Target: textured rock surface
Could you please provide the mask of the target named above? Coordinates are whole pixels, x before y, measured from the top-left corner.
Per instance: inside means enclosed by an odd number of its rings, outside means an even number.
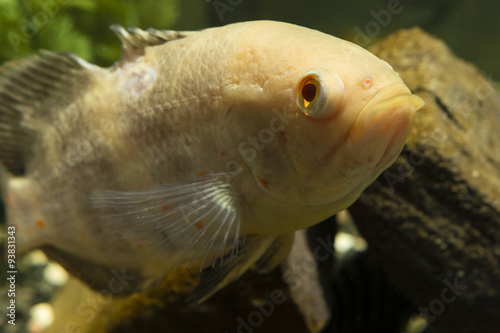
[[[427,105],[417,113],[415,123],[404,150],[398,161],[370,187],[350,210],[361,233],[368,242],[370,251],[382,264],[392,282],[419,310],[430,324],[429,332],[500,332],[500,98],[488,78],[473,66],[455,57],[443,43],[418,29],[399,31],[374,47],[371,51],[391,64],[412,91],[423,97]]]

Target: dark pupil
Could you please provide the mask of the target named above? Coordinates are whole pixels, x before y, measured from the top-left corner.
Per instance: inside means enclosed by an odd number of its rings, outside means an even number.
[[[304,99],[308,102],[310,102],[315,99],[317,89],[315,85],[310,83],[305,85],[304,85],[302,89],[302,95]]]

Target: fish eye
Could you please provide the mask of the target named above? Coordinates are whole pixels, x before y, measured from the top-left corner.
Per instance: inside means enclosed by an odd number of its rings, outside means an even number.
[[[312,102],[313,102],[317,95],[318,90],[318,86],[317,82],[307,82],[302,86],[301,90],[302,98],[303,98],[304,106],[306,107]]]
[[[318,119],[323,119],[331,117],[336,111],[342,102],[344,94],[344,85],[338,76],[326,70],[321,69],[311,71],[303,75],[296,90],[297,97],[296,102],[303,113],[310,117]]]

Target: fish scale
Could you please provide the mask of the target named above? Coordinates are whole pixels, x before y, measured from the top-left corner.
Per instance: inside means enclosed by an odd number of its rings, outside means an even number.
[[[72,54],[46,51],[0,67],[0,122],[0,160],[6,168],[0,171],[3,199],[7,201],[8,224],[17,227],[18,254],[39,246],[93,288],[104,288],[114,272],[124,270],[134,276],[127,292],[143,291],[160,283],[167,273],[185,264],[201,272],[198,286],[193,290],[190,300],[201,302],[254,266],[260,271],[269,271],[285,258],[293,241],[294,231],[316,224],[349,206],[380,173],[392,164],[402,148],[415,113],[424,104],[419,97],[412,94],[389,65],[356,45],[311,29],[274,21],[255,21],[192,32],[112,28],[122,42],[122,58],[109,68],[99,68]]]

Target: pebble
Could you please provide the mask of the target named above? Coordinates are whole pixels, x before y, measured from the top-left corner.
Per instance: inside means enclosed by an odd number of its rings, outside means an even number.
[[[28,324],[28,328],[31,333],[35,333],[42,332],[49,328],[52,324],[54,320],[54,314],[52,306],[48,303],[39,303],[30,308],[30,318]]]

